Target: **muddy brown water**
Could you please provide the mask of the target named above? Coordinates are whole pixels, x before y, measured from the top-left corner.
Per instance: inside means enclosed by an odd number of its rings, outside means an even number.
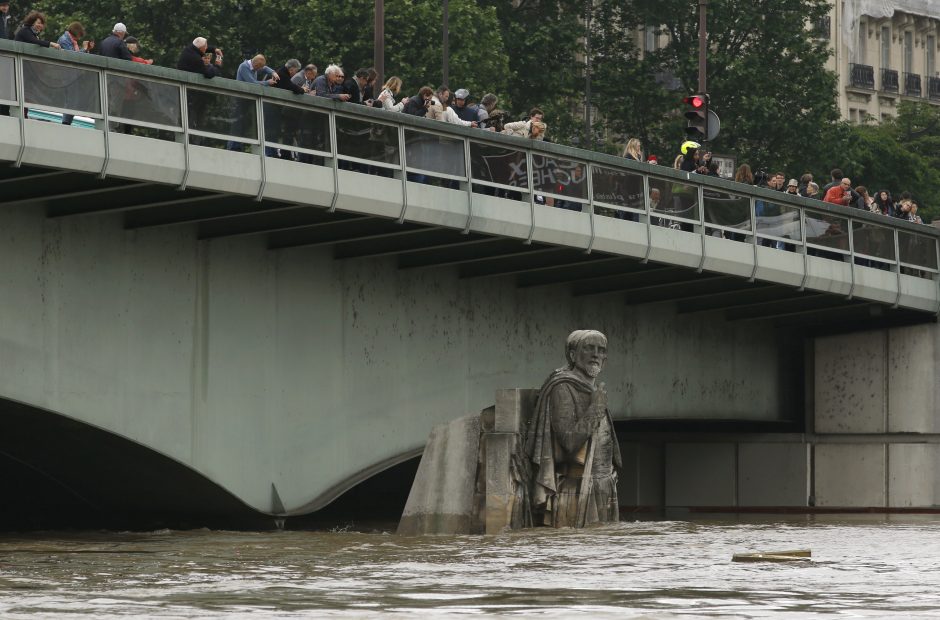
[[[400,537],[381,527],[312,532],[159,531],[147,533],[108,532],[0,534],[0,618],[76,617],[225,618],[422,616],[449,617],[460,615],[626,618],[718,617],[723,618],[808,618],[823,615],[882,618],[940,617],[940,519],[933,517],[769,517],[757,520],[636,521],[578,531],[535,530],[488,537]],[[732,564],[734,552],[811,548],[814,561],[800,564]]]

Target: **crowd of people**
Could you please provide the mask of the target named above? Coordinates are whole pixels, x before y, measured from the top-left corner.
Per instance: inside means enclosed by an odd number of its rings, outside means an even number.
[[[303,64],[297,59],[288,59],[277,69],[270,68],[263,53],[239,63],[235,80],[267,87],[286,89],[298,95],[320,96],[348,103],[377,107],[387,111],[400,113],[537,140],[545,139],[547,128],[542,110],[534,107],[523,120],[510,122],[507,113],[498,108],[498,97],[488,92],[476,103],[467,89],[461,88],[453,92],[445,85],[435,89],[423,85],[414,96],[400,97],[404,82],[397,76],[390,77],[379,87],[377,83],[378,75],[374,68],[361,68],[349,77],[339,64],[329,64],[321,74],[314,63]],[[890,190],[882,189],[873,193],[865,185],[855,185],[838,168],[831,170],[831,180],[821,188],[809,172],[788,181],[785,172],[753,171],[748,164],[742,164],[735,173],[734,181],[858,209],[922,224],[917,202],[905,190],[896,201]],[[140,42],[129,34],[125,23],[116,23],[109,35],[96,45],[93,40],[83,40],[86,31],[80,22],[72,22],[55,42],[42,39],[47,17],[39,11],[31,11],[17,29],[10,14],[10,0],[0,0],[0,37],[80,53],[91,53],[96,50],[102,56],[146,64],[154,62],[140,56]],[[210,45],[205,37],[197,37],[182,49],[177,64],[178,69],[212,78],[220,76],[224,60],[223,49]],[[719,163],[695,141],[685,141],[672,165],[677,169],[708,176],[719,177]],[[622,152],[624,158],[658,165],[655,154],[644,158],[641,141],[633,137]],[[239,142],[228,142],[228,149],[241,149]],[[69,124],[73,117],[65,115],[62,123]],[[278,151],[271,149],[268,155],[277,156]]]
[[[288,59],[277,69],[271,69],[263,53],[239,63],[235,80],[268,87],[285,89],[299,95],[318,96],[446,122],[539,140],[544,139],[547,129],[542,111],[535,107],[524,120],[510,122],[507,113],[498,108],[498,97],[490,93],[475,101],[468,90],[461,88],[453,92],[445,85],[434,90],[429,86],[422,87],[416,95],[399,98],[403,84],[399,77],[393,76],[377,89],[378,73],[372,68],[362,68],[347,76],[340,64],[329,64],[321,75],[314,63],[303,64],[297,59]],[[0,37],[47,47],[82,53],[96,52],[102,56],[147,64],[154,61],[140,57],[140,42],[129,35],[125,23],[116,23],[109,35],[96,45],[93,40],[83,40],[86,31],[80,22],[71,22],[56,42],[42,39],[46,24],[45,14],[32,10],[17,29],[13,27],[9,0],[0,0]],[[212,78],[220,76],[224,60],[222,48],[210,45],[205,37],[197,37],[182,49],[176,68]],[[238,143],[230,142],[229,148],[237,148]]]
[[[856,185],[838,168],[831,170],[829,182],[821,188],[815,181],[812,173],[807,172],[796,178],[787,179],[786,173],[781,171],[770,173],[760,170],[754,172],[749,164],[740,164],[733,177],[736,182],[819,200],[829,203],[861,209],[885,216],[902,219],[916,223],[924,223],[918,212],[918,205],[908,190],[901,192],[897,201],[890,190],[884,188],[873,193],[865,185]],[[713,160],[711,152],[705,151],[698,142],[687,141],[682,144],[673,164],[675,169],[719,178],[719,166],[717,161]],[[622,157],[643,162],[641,142],[635,138],[628,141]],[[656,156],[651,154],[645,161],[654,164],[658,163]]]

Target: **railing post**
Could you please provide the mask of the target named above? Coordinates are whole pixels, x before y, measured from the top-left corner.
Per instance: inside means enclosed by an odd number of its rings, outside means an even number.
[[[938,305],[936,315],[940,316],[940,273],[934,273],[934,280],[937,287],[938,294],[937,292]],[[940,270],[940,240],[934,237],[935,252],[937,259],[936,265]]]
[[[593,165],[589,162],[585,162],[585,170],[587,177],[588,204],[590,224],[590,231],[591,231],[589,244],[585,251],[586,254],[591,254],[596,236],[595,230],[596,220],[594,204],[593,181]]]
[[[652,245],[652,226],[651,221],[652,215],[650,201],[650,179],[648,175],[643,174],[643,188],[644,194],[643,199],[646,218],[647,247],[644,256],[641,260],[641,264],[647,264],[651,253]]]
[[[338,147],[337,140],[338,132],[336,126],[336,121],[335,110],[330,110],[329,115],[329,134],[331,149],[334,190],[330,206],[328,210],[329,214],[335,212],[339,195],[338,174]]]
[[[895,254],[896,281],[897,283],[897,294],[895,302],[892,306],[893,310],[899,308],[902,291],[901,286],[902,279],[901,278],[901,260],[899,246],[899,232],[897,228],[893,228],[893,238]]]
[[[697,193],[698,206],[700,214],[699,220],[701,239],[701,259],[695,273],[702,273],[703,271],[706,258],[706,234],[704,200],[704,187],[698,184]]]
[[[807,217],[805,209],[800,206],[799,213],[802,245],[803,263],[803,276],[798,291],[801,292],[805,291],[805,286],[808,276],[808,254],[806,229]]]
[[[847,224],[849,231],[849,253],[851,281],[850,290],[846,298],[848,300],[852,300],[854,296],[854,292],[856,281],[856,275],[855,271],[857,266],[854,247],[854,233],[855,235],[854,221],[849,217]]]
[[[466,235],[470,233],[471,229],[471,224],[473,216],[473,194],[471,154],[470,142],[469,138],[464,138],[463,142],[465,162],[465,171],[467,179],[468,209],[468,215],[465,227],[462,232]]]
[[[99,174],[100,179],[106,178],[108,168],[110,161],[110,133],[109,106],[107,86],[107,73],[103,70],[99,72],[99,90],[100,106],[102,117],[102,124],[104,144],[104,162]]]
[[[255,100],[256,105],[257,131],[260,147],[260,169],[261,179],[258,193],[253,200],[260,202],[263,198],[264,192],[266,188],[266,138],[264,128],[263,99],[260,95]],[[241,109],[236,105],[236,110]]]
[[[402,180],[402,207],[398,221],[399,224],[404,224],[408,205],[407,179],[408,175],[407,170],[407,161],[404,125],[398,125],[397,130],[399,145],[399,155]]]
[[[26,104],[25,100],[24,75],[22,64],[23,60],[21,56],[18,55],[14,57],[16,95],[19,106],[20,147],[15,161],[13,167],[17,168],[21,167],[26,148]]]
[[[752,195],[749,199],[749,201],[751,232],[753,251],[753,267],[752,272],[747,281],[751,283],[755,282],[758,269],[758,257],[759,253],[758,248],[758,226],[756,210],[756,200]]]
[[[188,106],[188,92],[185,84],[181,84],[180,87],[182,132],[184,152],[184,174],[177,191],[186,191],[191,170],[190,138],[189,133]]]
[[[527,183],[529,192],[529,196],[531,220],[531,224],[529,234],[524,244],[531,244],[534,236],[535,224],[535,194],[532,151],[527,149],[526,151]]]

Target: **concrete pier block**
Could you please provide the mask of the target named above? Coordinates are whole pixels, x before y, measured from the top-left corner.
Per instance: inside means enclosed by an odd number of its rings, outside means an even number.
[[[474,496],[480,439],[480,414],[472,414],[433,428],[424,452],[399,524],[398,533],[405,535],[436,534],[468,534],[474,532]]]
[[[883,443],[872,444],[817,444],[814,449],[815,505],[821,507],[886,507],[886,449]]]
[[[888,334],[887,382],[888,387],[888,432],[927,433],[940,433],[940,424],[937,414],[940,403],[940,382],[936,381],[937,370],[940,365],[940,348],[938,344],[938,330],[935,324],[891,329]]]
[[[814,386],[815,396],[815,433],[882,433],[886,431],[887,394],[886,389],[886,353],[887,331],[876,331],[817,338],[815,342]]]
[[[484,434],[485,448],[486,488],[486,497],[484,519],[486,534],[496,534],[511,526],[513,509],[515,502],[515,489],[511,474],[511,458],[518,442],[518,435],[514,433],[497,433]]]
[[[674,443],[665,445],[666,454],[665,465],[665,503],[667,507],[719,506],[736,506],[735,487],[735,445],[728,443],[707,444],[703,443]]]
[[[940,496],[940,478],[937,474],[940,463],[940,444],[890,444],[888,450],[888,506],[904,508],[913,507],[936,507]]]
[[[809,445],[804,443],[740,443],[738,450],[738,505],[756,507],[781,506],[792,507],[807,506],[810,493],[809,482],[809,470],[810,454]]]
[[[495,432],[516,433],[523,432],[530,416],[535,407],[539,392],[537,389],[498,389],[496,393],[495,418]]]

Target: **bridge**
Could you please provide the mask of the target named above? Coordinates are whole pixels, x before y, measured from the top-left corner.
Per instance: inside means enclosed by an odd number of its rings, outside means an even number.
[[[820,374],[819,362],[846,344],[820,337],[933,324],[940,308],[937,229],[851,209],[596,153],[167,69],[0,41],[0,102],[11,110],[0,122],[0,231],[0,398],[0,468],[7,469],[5,493],[25,498],[18,511],[34,515],[62,506],[62,496],[94,513],[294,516],[316,512],[354,486],[419,454],[431,426],[490,405],[497,387],[538,385],[562,360],[562,339],[572,328],[590,326],[607,332],[612,353],[607,372],[613,414],[624,429],[689,428],[721,422],[724,428],[805,434],[819,416],[820,382],[841,380]],[[63,114],[85,119],[86,128],[47,121]],[[854,432],[841,414],[832,416],[834,432]],[[888,433],[876,425],[859,433]]]

